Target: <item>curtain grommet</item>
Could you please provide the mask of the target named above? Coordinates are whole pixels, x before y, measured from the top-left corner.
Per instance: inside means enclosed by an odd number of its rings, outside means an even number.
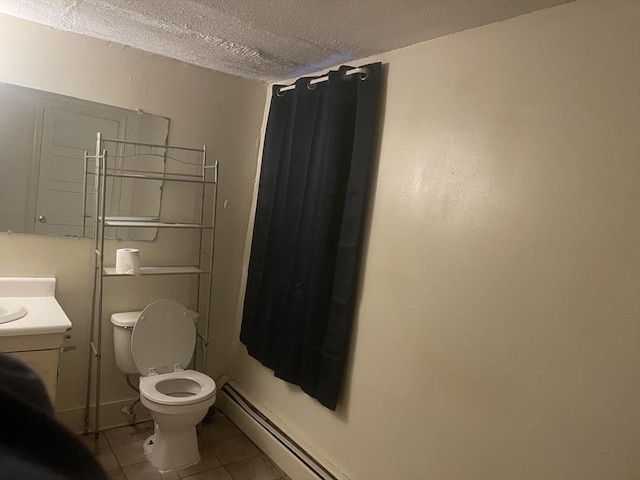
[[[364,81],[368,78],[369,74],[369,69],[362,67],[350,70],[345,70],[340,73],[341,80],[349,81],[356,75],[354,74],[358,74],[359,78]]]
[[[307,89],[312,90],[313,90],[318,86],[315,84],[311,84],[312,80],[309,80],[307,83]]]
[[[283,88],[281,86],[278,90],[277,89],[276,96],[280,97],[284,96],[285,92],[281,89]]]

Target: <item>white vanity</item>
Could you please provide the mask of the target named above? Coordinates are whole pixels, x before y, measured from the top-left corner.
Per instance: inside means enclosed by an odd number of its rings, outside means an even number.
[[[65,333],[73,326],[55,298],[56,278],[25,278],[3,277],[0,280],[0,352],[6,352],[22,360],[40,375],[53,403],[55,399],[59,357]]]

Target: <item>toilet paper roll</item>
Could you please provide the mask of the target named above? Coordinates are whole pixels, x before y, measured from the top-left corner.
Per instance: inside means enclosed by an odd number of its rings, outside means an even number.
[[[115,269],[118,274],[140,275],[139,249],[128,248],[116,249],[116,262]]]

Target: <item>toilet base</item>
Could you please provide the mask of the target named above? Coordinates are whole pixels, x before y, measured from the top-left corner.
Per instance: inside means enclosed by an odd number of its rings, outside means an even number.
[[[208,410],[215,401],[215,387],[209,395],[202,400],[191,404],[171,405],[153,402],[145,395],[142,387],[144,379],[142,379],[140,401],[148,409],[154,421],[154,434],[145,440],[143,449],[147,458],[154,468],[162,472],[186,468],[200,461],[200,456],[196,431],[196,426],[205,416]],[[173,374],[161,374],[160,376]],[[177,399],[183,398],[177,395]]]
[[[145,455],[154,468],[162,472],[164,472],[186,468],[199,462],[201,458],[198,447],[196,432],[195,426],[177,431],[173,430],[171,431],[163,432],[159,426],[155,424],[154,433],[144,441],[143,448]]]

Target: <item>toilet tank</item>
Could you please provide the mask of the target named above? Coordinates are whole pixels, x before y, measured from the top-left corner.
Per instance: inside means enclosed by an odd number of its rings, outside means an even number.
[[[112,313],[111,320],[114,329],[113,334],[115,358],[118,369],[127,374],[138,374],[140,373],[133,359],[131,349],[131,335],[136,322],[142,312],[140,311],[135,311],[131,312],[126,312]],[[196,311],[189,310],[189,314],[196,323],[199,315]]]
[[[142,311],[135,312],[122,312],[112,314],[111,319],[113,326],[113,332],[115,359],[117,367],[123,372],[129,374],[140,374],[132,357],[131,348],[131,334],[134,326]]]

